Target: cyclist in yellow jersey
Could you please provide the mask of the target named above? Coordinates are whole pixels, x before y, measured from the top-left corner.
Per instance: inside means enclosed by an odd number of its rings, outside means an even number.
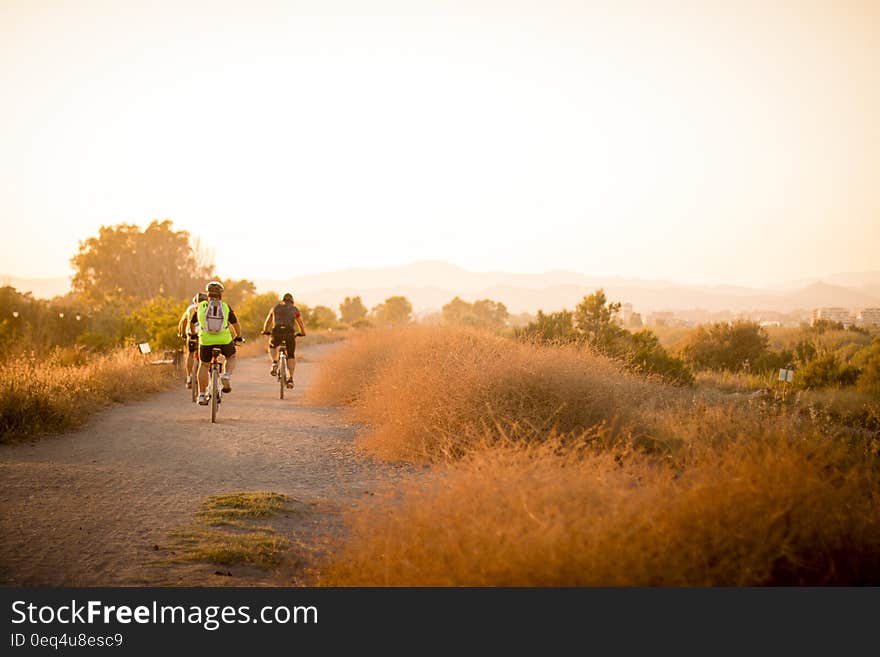
[[[186,339],[187,346],[186,369],[186,387],[189,388],[194,384],[191,379],[191,374],[193,366],[194,355],[198,348],[198,334],[188,333],[187,329],[190,325],[191,317],[198,307],[199,303],[207,299],[207,295],[203,292],[199,292],[193,297],[192,302],[182,314],[179,320],[178,327],[178,337],[182,339]]]
[[[235,342],[242,342],[240,325],[231,307],[222,300],[223,285],[216,281],[212,281],[205,286],[208,298],[200,303],[191,318],[191,333],[195,332],[195,325],[199,326],[199,356],[200,364],[198,374],[199,395],[198,403],[207,406],[208,400],[206,396],[209,374],[207,364],[211,362],[213,348],[219,348],[226,361],[221,380],[224,393],[231,392],[230,376],[235,367]]]

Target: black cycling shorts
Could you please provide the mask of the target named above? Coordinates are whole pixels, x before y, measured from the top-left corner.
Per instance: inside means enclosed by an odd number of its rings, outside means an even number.
[[[217,345],[200,345],[199,350],[199,358],[202,363],[210,363],[213,357],[212,349],[219,348],[223,356],[227,358],[233,356],[236,352],[235,342],[231,342],[227,344]]]
[[[198,336],[190,336],[187,341],[188,352],[193,353],[197,350],[199,345],[198,340]]]
[[[296,339],[295,332],[292,330],[277,330],[273,329],[270,339],[269,345],[272,349],[281,346],[282,342],[286,343],[287,352],[290,356],[295,353]]]

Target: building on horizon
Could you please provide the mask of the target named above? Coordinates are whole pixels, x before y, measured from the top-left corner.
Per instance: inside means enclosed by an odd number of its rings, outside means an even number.
[[[811,326],[816,324],[816,322],[822,320],[841,323],[845,326],[855,323],[855,317],[847,308],[839,307],[823,307],[813,309],[811,316]]]
[[[656,326],[666,326],[673,325],[675,321],[675,314],[671,311],[654,311],[648,315],[648,324]]]
[[[872,307],[868,308],[864,308],[860,309],[857,316],[857,320],[860,324],[867,325],[880,326],[880,308],[876,307]]]

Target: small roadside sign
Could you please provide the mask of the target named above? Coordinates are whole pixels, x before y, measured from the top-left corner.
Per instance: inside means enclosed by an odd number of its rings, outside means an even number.
[[[779,369],[779,376],[777,380],[787,382],[793,382],[794,370],[790,369]]]
[[[139,350],[141,354],[147,354],[151,353],[151,349],[150,348],[149,343],[139,343],[138,346]]]

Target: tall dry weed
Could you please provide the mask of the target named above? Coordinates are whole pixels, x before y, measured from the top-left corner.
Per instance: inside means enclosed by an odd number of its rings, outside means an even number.
[[[719,449],[704,451],[684,469],[671,468],[635,451],[626,456],[597,450],[579,454],[555,445],[485,448],[398,488],[393,499],[362,510],[351,517],[351,537],[326,570],[323,583],[333,585],[429,586],[722,585],[825,584],[880,584],[880,510],[876,475],[866,463],[854,463],[839,449],[821,449],[818,445],[743,436]]]
[[[143,357],[128,350],[122,350],[106,355],[74,354],[69,350],[48,351],[44,356],[23,353],[6,359],[0,366],[0,442],[12,442],[34,435],[68,429],[79,425],[97,410],[111,403],[139,397],[166,387],[174,380],[171,367],[146,365]]]
[[[410,328],[375,333],[353,340],[326,360],[311,395],[312,402],[351,404],[355,418],[370,427],[360,439],[361,445],[384,459],[429,462],[459,457],[476,444],[505,435],[539,435],[543,432],[577,434],[600,425],[627,426],[645,406],[662,404],[681,394],[677,389],[624,372],[608,360],[575,347],[542,347],[521,343],[481,331],[460,329]]]

